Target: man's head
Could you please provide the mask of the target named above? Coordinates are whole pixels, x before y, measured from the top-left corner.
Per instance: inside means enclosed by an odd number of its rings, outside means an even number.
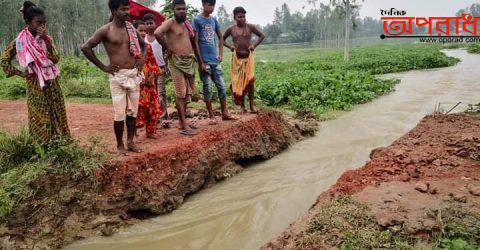
[[[117,19],[121,21],[129,21],[130,19],[129,8],[130,10],[130,4],[129,0],[109,0],[108,5],[114,19],[116,18]]]
[[[173,0],[173,6],[172,4],[174,15],[174,17],[177,22],[182,23],[186,20],[186,4],[184,0]]]
[[[142,38],[145,38],[147,33],[147,26],[146,26],[144,21],[140,20],[135,20],[133,23],[133,25],[135,28],[140,34]]]
[[[216,2],[216,0],[202,0],[202,4],[203,10],[204,13],[209,15],[212,14],[215,8]]]
[[[236,21],[237,25],[245,25],[246,21],[246,10],[242,7],[237,7],[233,10],[234,20]]]
[[[152,34],[156,30],[157,26],[155,20],[155,16],[153,14],[147,13],[149,14],[144,15],[142,19],[146,26],[147,32],[147,33]]]
[[[45,27],[46,23],[46,20],[44,11],[31,2],[29,1],[25,1],[21,10],[22,11],[24,20],[30,29],[30,30],[35,31],[39,28],[41,27]]]

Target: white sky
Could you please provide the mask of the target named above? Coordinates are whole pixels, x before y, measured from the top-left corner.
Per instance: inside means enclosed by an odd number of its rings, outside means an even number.
[[[459,9],[467,7],[474,3],[479,3],[480,1],[470,0],[365,0],[362,5],[361,12],[361,16],[370,16],[376,18],[380,17],[380,9],[388,9],[393,8],[406,10],[408,16],[454,16]],[[292,11],[303,11],[308,10],[309,6],[306,0],[217,0],[217,9],[220,5],[224,4],[229,12],[238,6],[243,6],[247,11],[247,19],[252,23],[263,25],[272,22],[274,9],[281,6],[283,3],[287,3]],[[186,2],[200,8],[201,6],[201,0],[186,0]],[[321,0],[323,3],[328,4],[330,0]],[[164,0],[158,0],[159,3],[163,4]]]

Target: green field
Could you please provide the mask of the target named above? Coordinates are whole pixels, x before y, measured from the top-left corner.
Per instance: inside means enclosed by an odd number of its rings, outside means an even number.
[[[434,45],[380,45],[353,49],[351,53],[351,60],[347,65],[343,61],[343,54],[341,50],[319,48],[312,45],[279,45],[259,47],[256,52],[257,70],[256,97],[259,101],[260,105],[298,111],[312,111],[318,115],[335,110],[349,110],[353,105],[367,102],[378,96],[391,92],[396,81],[392,80],[379,79],[374,75],[411,70],[442,67],[454,65],[459,60],[445,56],[440,51],[441,47]],[[62,75],[62,86],[64,94],[68,101],[80,102],[109,103],[109,89],[106,75],[83,58],[64,57],[60,64]],[[0,98],[23,98],[26,90],[23,80],[16,77],[6,79],[2,71],[0,75]],[[226,50],[223,65],[227,86],[230,81],[229,72],[231,53]],[[170,83],[168,90],[168,95],[171,103],[173,99],[173,89]],[[197,78],[197,84],[201,92],[201,85]]]

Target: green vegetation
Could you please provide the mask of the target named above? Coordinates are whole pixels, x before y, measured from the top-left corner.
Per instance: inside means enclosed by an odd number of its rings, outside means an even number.
[[[439,46],[429,45],[396,45],[394,46],[382,46],[359,48],[352,51],[350,63],[343,63],[343,55],[339,51],[323,53],[317,53],[317,59],[303,60],[295,63],[287,62],[257,63],[258,78],[256,88],[258,98],[270,106],[285,107],[298,111],[303,110],[314,111],[317,115],[332,110],[349,110],[353,105],[368,102],[376,97],[392,91],[397,80],[379,79],[374,75],[402,71],[450,66],[458,62],[458,59],[448,57],[441,52]]]
[[[408,234],[403,227],[399,227],[395,230],[385,230],[378,226],[375,217],[371,215],[370,210],[367,205],[358,202],[349,196],[340,196],[325,204],[314,218],[309,223],[306,230],[302,233],[301,238],[297,243],[297,247],[303,249],[333,247],[337,247],[341,249],[418,249],[419,241]],[[428,243],[434,249],[479,249],[480,245],[480,215],[469,212],[461,208],[452,207],[436,211],[430,211],[430,215],[437,219],[440,218],[443,226],[442,232],[439,236],[431,238]]]
[[[460,208],[449,207],[449,208],[436,211],[433,211],[433,216],[438,217],[439,214],[444,224],[443,232],[444,231],[443,235],[438,239],[434,245],[439,248],[446,249],[480,249],[480,214],[475,214]]]
[[[475,54],[480,54],[480,45],[478,44],[469,44],[467,47],[467,51],[470,53]]]
[[[397,249],[406,249],[411,243],[406,235],[402,234],[394,234],[389,231],[385,231],[381,230],[377,227],[375,218],[369,214],[369,207],[356,201],[351,196],[340,196],[324,205],[320,211],[309,224],[306,231],[303,233],[301,241],[298,246],[301,250],[310,247],[327,247],[324,245],[340,247],[342,249],[378,249],[382,248]]]
[[[67,56],[62,58],[59,64],[61,72],[61,84],[65,97],[70,98],[96,98],[109,99],[110,96],[107,75],[83,58],[77,57]],[[0,98],[17,99],[25,96],[26,90],[25,81],[18,77],[6,78],[4,72],[0,69]]]
[[[447,56],[440,52],[441,46],[417,44],[418,45],[389,45],[352,49],[351,59],[348,64],[344,64],[342,51],[299,46],[273,45],[261,47],[256,51],[257,67],[256,97],[260,105],[290,109],[296,111],[308,111],[320,115],[326,112],[336,110],[350,110],[354,105],[367,102],[381,95],[391,92],[398,81],[378,78],[374,75],[411,70],[442,67],[454,65],[459,60]],[[83,58],[65,57],[59,64],[62,74],[61,84],[66,98],[73,101],[104,103],[109,101],[109,89],[106,75]],[[0,72],[0,98],[22,98],[25,94],[25,82],[17,77],[6,79]],[[223,65],[226,83],[230,82],[230,52],[226,52]],[[169,84],[167,88],[170,102],[174,94],[173,86]],[[197,89],[202,90],[197,78]]]
[[[12,210],[15,204],[35,195],[35,191],[30,184],[41,177],[48,174],[67,174],[73,178],[82,176],[93,177],[94,171],[103,165],[108,159],[108,157],[104,147],[97,138],[91,138],[89,146],[81,146],[74,140],[67,138],[59,138],[48,145],[44,146],[34,143],[26,130],[22,130],[19,134],[14,134],[0,133],[0,219],[9,214]]]

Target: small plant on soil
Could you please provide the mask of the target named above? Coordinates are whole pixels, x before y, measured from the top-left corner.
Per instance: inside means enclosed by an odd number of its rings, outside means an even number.
[[[467,51],[470,53],[476,54],[480,54],[480,45],[476,44],[469,44],[467,48]]]
[[[401,232],[396,233],[386,230],[381,230],[377,224],[375,217],[370,214],[370,210],[367,206],[356,201],[351,196],[340,196],[325,204],[320,211],[309,224],[306,231],[302,235],[300,242],[297,243],[297,247],[303,249],[310,247],[317,247],[322,248],[327,247],[339,247],[342,249],[376,249],[381,248],[410,249],[412,240]]]
[[[435,212],[440,215],[442,221],[443,227],[441,236],[436,240],[435,247],[442,249],[480,249],[480,215],[465,210],[457,207],[451,207]]]
[[[367,205],[360,203],[349,196],[340,196],[323,205],[320,211],[309,223],[306,230],[302,233],[300,239],[296,242],[299,249],[324,248],[336,247],[342,249],[423,249],[426,245],[434,249],[444,249],[459,250],[480,249],[480,215],[465,210],[461,208],[451,207],[435,211],[427,211],[430,215],[437,219],[442,226],[441,232],[438,236],[432,237],[426,242],[421,242],[401,227],[397,230],[385,229],[378,226],[377,222]]]
[[[5,133],[0,133],[0,220],[8,215],[16,204],[33,196],[36,190],[30,186],[31,183],[43,176],[51,174],[66,174],[72,178],[90,177],[93,179],[95,170],[101,167],[108,159],[108,155],[104,149],[98,138],[91,138],[89,146],[80,146],[78,142],[70,138],[58,138],[48,145],[42,146],[33,142],[26,129],[21,132],[13,135]]]

